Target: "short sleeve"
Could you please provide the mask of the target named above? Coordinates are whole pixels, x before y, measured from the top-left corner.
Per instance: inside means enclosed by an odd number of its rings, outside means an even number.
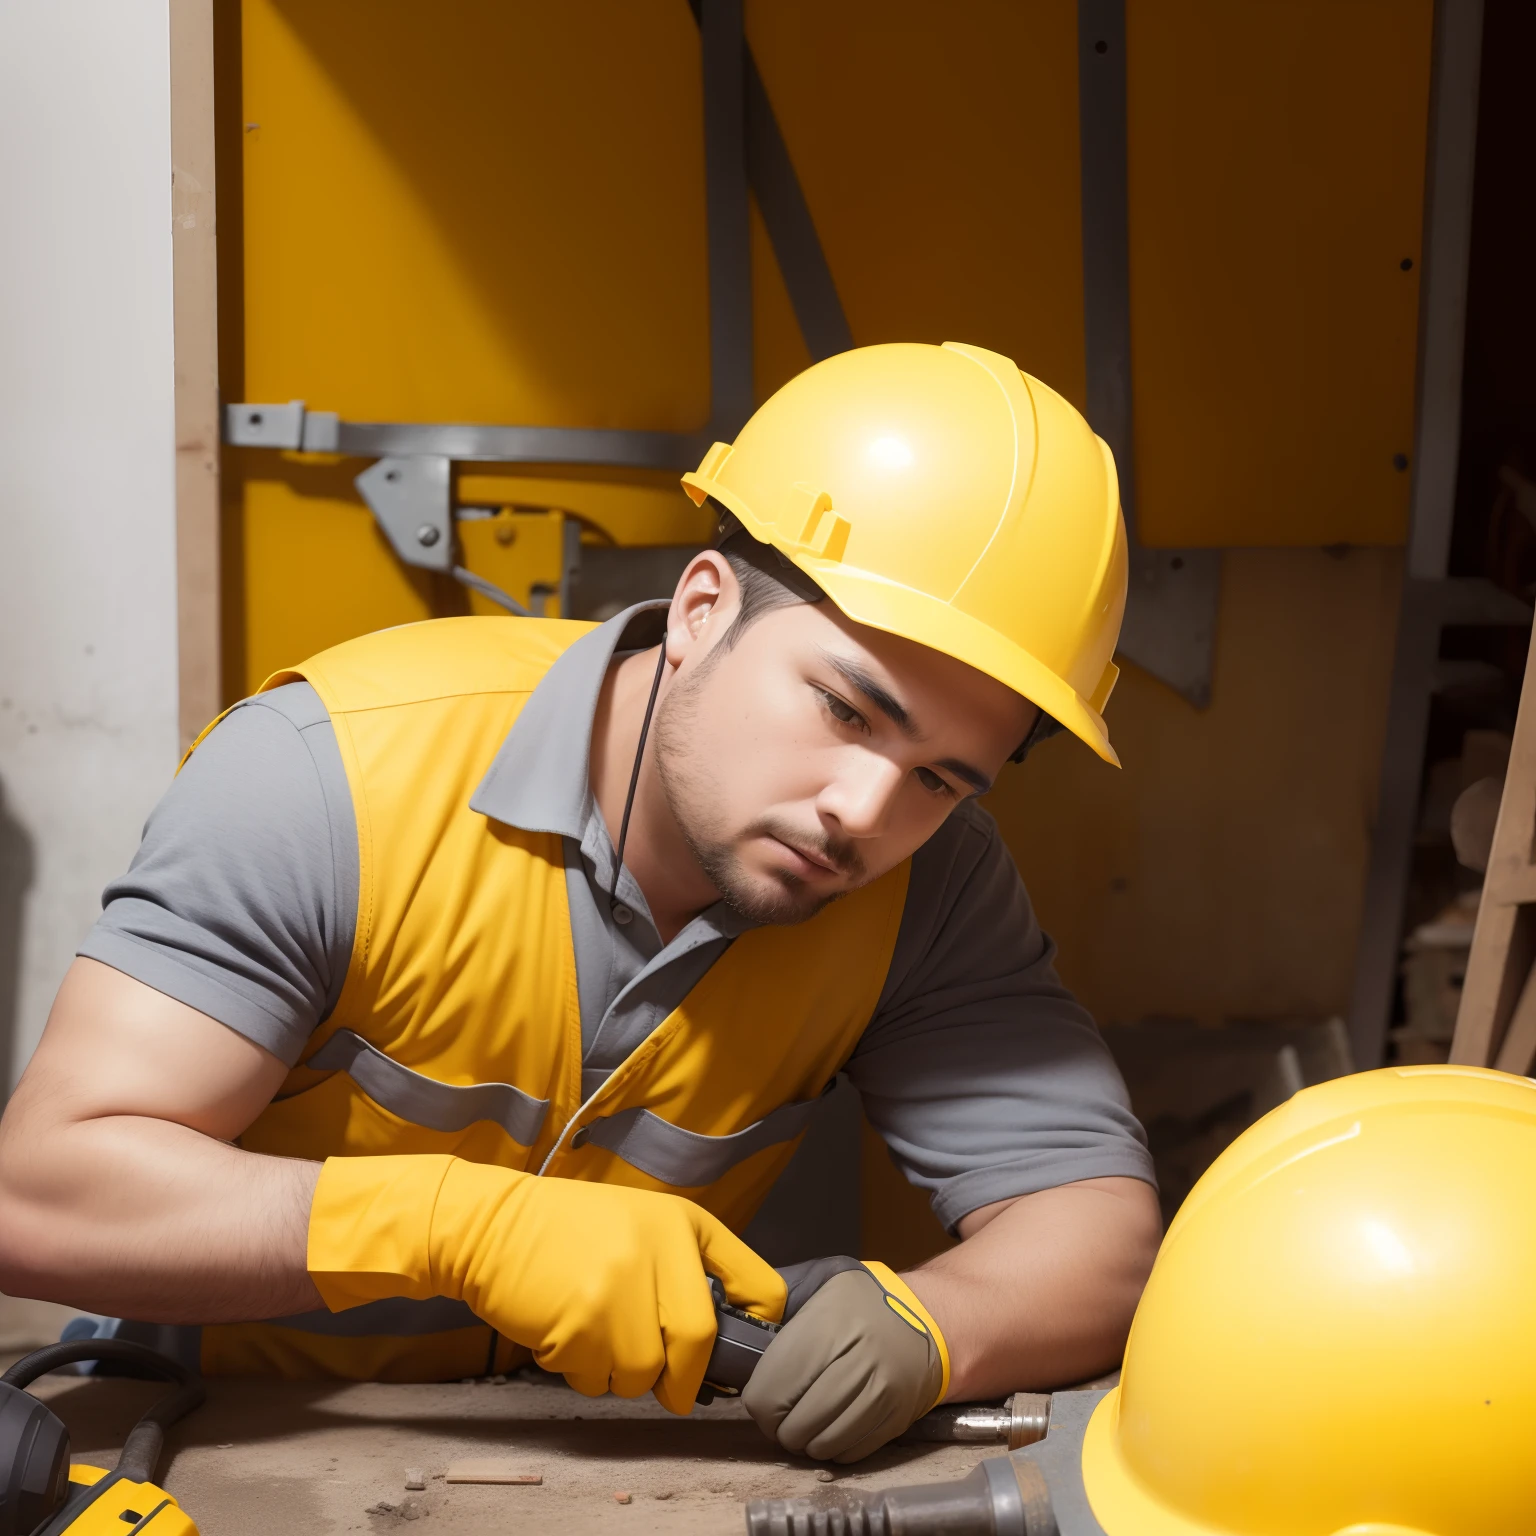
[[[1035,919],[1025,888],[990,815],[968,803],[914,856],[908,899],[883,997],[847,1068],[870,1119],[908,1179],[931,1192],[935,1212],[948,1229],[982,1205],[1088,1178],[1119,1175],[1155,1182],[1144,1134],[1130,1110],[1126,1087],[1092,1019],[1054,974],[1054,947]]]
[[[307,683],[293,683],[240,704],[223,719],[193,753],[152,813],[131,867],[103,893],[103,913],[78,951],[210,1016],[293,1065],[311,1033],[337,1000],[349,961],[358,901],[357,826],[333,727],[317,695]]]

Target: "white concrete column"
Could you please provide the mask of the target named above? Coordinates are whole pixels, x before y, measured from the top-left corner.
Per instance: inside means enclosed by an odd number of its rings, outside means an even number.
[[[0,1093],[8,1090],[35,1045],[57,985],[98,910],[101,887],[131,858],[145,816],[174,771],[177,747],[171,232],[167,0],[9,0],[0,7]]]

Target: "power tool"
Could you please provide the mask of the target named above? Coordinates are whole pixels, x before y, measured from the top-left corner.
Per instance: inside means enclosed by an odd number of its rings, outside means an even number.
[[[735,1396],[743,1390],[771,1341],[781,1330],[781,1326],[756,1317],[730,1304],[719,1280],[711,1275],[709,1282],[714,1301],[717,1327],[716,1338],[706,1369],[704,1382],[696,1398],[701,1405],[712,1402],[717,1395]]]
[[[123,1340],[88,1339],[52,1344],[23,1357],[0,1376],[0,1536],[130,1536],[147,1531],[153,1536],[198,1536],[197,1527],[170,1493],[153,1482],[167,1428],[204,1401],[203,1381],[176,1361],[142,1345]],[[107,1361],[129,1368],[123,1373],[170,1380],[177,1389],[151,1406],[127,1437],[114,1470],[69,1463],[69,1434],[61,1420],[25,1388],[39,1377],[62,1366],[88,1360]]]
[[[786,1285],[786,1300],[781,1325],[762,1320],[730,1304],[720,1280],[708,1277],[715,1308],[717,1335],[697,1401],[707,1405],[716,1395],[737,1396],[746,1386],[758,1362],[773,1339],[825,1282],[840,1272],[862,1268],[857,1260],[847,1256],[832,1256],[777,1268]]]

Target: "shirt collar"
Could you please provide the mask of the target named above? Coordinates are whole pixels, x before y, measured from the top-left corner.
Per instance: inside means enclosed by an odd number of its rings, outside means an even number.
[[[659,639],[657,617],[668,609],[667,599],[637,603],[581,637],[557,659],[529,697],[469,802],[471,810],[525,831],[550,833],[581,840],[590,813],[589,760],[593,718],[607,669],[616,651],[652,645]]]

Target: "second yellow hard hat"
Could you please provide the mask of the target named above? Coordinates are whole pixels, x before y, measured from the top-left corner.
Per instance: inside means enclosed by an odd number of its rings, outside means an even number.
[[[1170,1226],[1130,1332],[1121,1384],[1096,1409],[1084,1439],[1082,1473],[1092,1511],[1108,1536],[1526,1536],[1536,1521],[1536,1082],[1472,1068],[1430,1066],[1361,1073],[1303,1091],[1245,1133],[1207,1171]]]
[[[1112,661],[1127,595],[1127,548],[1113,457],[1072,405],[1000,355],[973,346],[902,343],[863,347],[828,358],[790,381],[757,411],[731,445],[717,443],[682,484],[697,504],[709,497],[811,576],[848,617],[946,653],[997,679],[1042,708],[1109,762],[1117,762],[1101,713],[1119,672]]]

